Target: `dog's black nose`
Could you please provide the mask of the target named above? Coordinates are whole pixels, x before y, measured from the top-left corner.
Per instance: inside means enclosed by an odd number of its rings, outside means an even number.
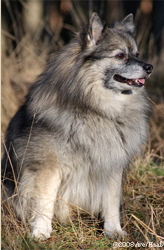
[[[153,68],[154,67],[150,64],[145,63],[143,67],[144,69],[147,73],[148,74],[150,74],[152,72]]]

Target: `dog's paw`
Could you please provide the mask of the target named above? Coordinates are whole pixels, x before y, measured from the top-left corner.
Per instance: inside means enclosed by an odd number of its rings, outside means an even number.
[[[32,224],[32,229],[31,238],[32,238],[36,241],[42,241],[47,239],[51,237],[52,228],[51,223],[50,223],[43,221],[38,221],[41,223],[32,223],[33,225]]]
[[[45,231],[42,229],[37,228],[36,230],[35,228],[31,234],[31,238],[35,240],[36,241],[43,241],[51,237],[50,234],[52,233],[50,232]]]
[[[104,230],[104,232],[105,236],[112,239],[117,238],[118,239],[119,238],[123,238],[127,236],[128,235],[126,231],[121,230],[115,231],[117,230],[113,231]]]
[[[112,238],[123,238],[127,236],[127,233],[121,229],[121,224],[120,226],[119,220],[113,222],[112,220],[108,221],[110,220],[106,220],[104,224],[104,233],[107,237]]]

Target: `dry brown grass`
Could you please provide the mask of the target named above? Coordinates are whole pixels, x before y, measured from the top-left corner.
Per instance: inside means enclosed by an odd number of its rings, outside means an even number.
[[[126,238],[120,241],[127,243],[123,246],[118,249],[129,249],[129,242],[136,243],[138,242],[143,243],[152,242],[156,244],[164,240],[164,187],[163,189],[164,176],[164,105],[163,101],[164,87],[161,87],[164,80],[163,71],[163,57],[159,58],[154,55],[149,58],[149,62],[154,64],[154,72],[147,85],[152,103],[152,113],[150,135],[150,139],[146,154],[137,160],[132,167],[130,172],[127,177],[121,215],[124,228],[129,234]],[[88,217],[84,218],[78,218],[69,225],[61,225],[54,220],[52,238],[41,243],[36,243],[29,238],[29,225],[24,225],[16,218],[12,208],[9,204],[5,206],[2,202],[2,249],[88,249],[108,249],[113,248],[113,243],[119,241],[106,239],[98,227],[99,223],[97,219],[89,220]],[[7,126],[10,120],[16,111],[18,107],[24,100],[24,96],[27,92],[28,88],[42,70],[46,62],[48,56],[47,51],[42,44],[38,45],[26,35],[20,42],[17,48],[8,56],[2,54],[3,58],[2,63],[2,141]],[[162,249],[154,246],[150,249]],[[148,248],[140,246],[138,249]]]

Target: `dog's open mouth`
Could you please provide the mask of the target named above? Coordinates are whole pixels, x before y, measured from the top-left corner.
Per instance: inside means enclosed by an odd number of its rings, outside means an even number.
[[[120,76],[122,75],[115,74],[114,77],[115,80],[119,82],[128,84],[128,85],[140,87],[144,85],[145,83],[145,78],[132,79],[128,79],[124,77]]]

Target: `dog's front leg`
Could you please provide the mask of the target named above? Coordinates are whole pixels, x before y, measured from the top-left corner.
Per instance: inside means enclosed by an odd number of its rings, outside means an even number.
[[[41,171],[36,179],[35,187],[36,207],[34,208],[31,224],[32,231],[31,236],[37,240],[44,240],[51,237],[50,236],[50,235],[52,231],[52,224],[51,226],[53,216],[54,214],[54,204],[55,204],[58,191],[61,181],[61,177],[59,171],[56,169],[55,171],[45,170],[45,168],[43,172],[41,169]]]
[[[106,204],[104,216],[103,216],[105,221],[104,224],[104,231],[107,236],[113,238],[113,237],[122,236],[126,235],[126,231],[125,233],[121,228],[120,221],[120,204],[122,185],[122,171],[119,172],[121,173],[115,173],[111,178],[109,182],[108,191],[107,190]]]

